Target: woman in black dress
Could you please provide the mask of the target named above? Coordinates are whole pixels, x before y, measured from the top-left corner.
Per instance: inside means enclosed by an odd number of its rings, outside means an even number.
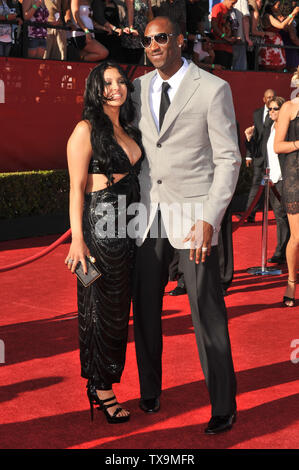
[[[288,282],[283,301],[284,305],[291,307],[295,306],[295,296],[298,266],[299,248],[299,97],[297,97],[299,90],[299,66],[292,79],[292,85],[296,87],[295,97],[289,101],[285,102],[281,108],[277,124],[274,145],[274,151],[279,154],[279,158],[282,172],[283,182],[283,199],[288,217],[290,229],[290,238],[287,246],[286,253],[288,268]]]
[[[108,422],[112,424],[129,420],[129,412],[118,405],[112,390],[112,384],[120,381],[125,362],[131,294],[132,271],[135,254],[135,239],[126,232],[131,217],[127,214],[128,205],[139,202],[139,187],[138,176],[143,156],[140,133],[131,124],[134,118],[134,109],[131,98],[132,86],[121,67],[112,62],[104,62],[91,71],[87,81],[84,100],[83,120],[78,123],[69,139],[67,147],[68,165],[70,177],[70,218],[72,234],[72,240],[69,252],[65,262],[73,274],[79,260],[86,272],[86,256],[93,256],[102,276],[88,287],[84,287],[78,279],[78,309],[81,376],[87,379],[87,391],[93,419],[93,406],[97,405],[104,412]]]

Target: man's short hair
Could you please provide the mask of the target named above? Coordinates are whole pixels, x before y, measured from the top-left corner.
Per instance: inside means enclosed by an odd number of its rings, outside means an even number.
[[[181,29],[179,24],[175,21],[170,18],[171,17],[165,16],[157,16],[152,20],[150,21],[154,21],[156,19],[160,18],[166,20],[170,23],[172,28],[172,32],[177,35],[180,35],[181,33]]]

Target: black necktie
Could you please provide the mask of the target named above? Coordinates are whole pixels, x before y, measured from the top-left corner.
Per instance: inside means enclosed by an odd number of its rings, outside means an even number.
[[[163,82],[162,87],[161,99],[160,103],[159,118],[159,125],[160,129],[161,129],[166,112],[170,104],[170,102],[169,97],[167,92],[170,87],[171,86],[167,83],[169,82]]]
[[[269,110],[268,110],[265,118],[264,125],[266,127],[267,127],[272,123],[272,119],[271,119],[269,114]]]

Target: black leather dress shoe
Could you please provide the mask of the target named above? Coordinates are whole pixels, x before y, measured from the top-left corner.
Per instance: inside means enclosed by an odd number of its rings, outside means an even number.
[[[141,399],[139,403],[139,407],[145,412],[149,413],[158,412],[160,408],[160,400],[158,396],[157,398],[149,399]]]
[[[236,412],[232,413],[234,414],[223,416],[212,416],[211,420],[210,420],[206,429],[205,428],[205,433],[208,434],[217,434],[231,429],[233,425],[236,420]]]
[[[169,292],[169,295],[173,296],[177,296],[186,294],[187,291],[186,290],[184,287],[177,286],[176,288]]]
[[[274,255],[266,261],[269,263],[282,264],[284,264],[286,262],[286,258],[284,257],[279,257],[275,255]]]

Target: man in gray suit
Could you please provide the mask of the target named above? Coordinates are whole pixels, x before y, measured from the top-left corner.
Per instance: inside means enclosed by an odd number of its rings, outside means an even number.
[[[218,234],[223,216],[235,190],[241,160],[238,147],[233,104],[229,85],[224,81],[198,68],[181,57],[181,50],[184,40],[177,25],[166,17],[157,17],[147,25],[142,42],[151,63],[155,66],[156,70],[136,79],[133,99],[137,106],[137,119],[146,155],[140,174],[141,199],[147,218],[137,240],[137,251],[133,303],[135,341],[141,393],[140,408],[146,412],[159,411],[160,403],[162,371],[162,335],[161,318],[164,289],[168,281],[168,268],[173,256],[174,248],[180,249],[180,268],[184,275],[200,359],[209,393],[212,407],[212,416],[205,430],[206,434],[215,434],[231,428],[236,417],[236,383],[227,324],[227,314],[221,288],[217,248]]]

